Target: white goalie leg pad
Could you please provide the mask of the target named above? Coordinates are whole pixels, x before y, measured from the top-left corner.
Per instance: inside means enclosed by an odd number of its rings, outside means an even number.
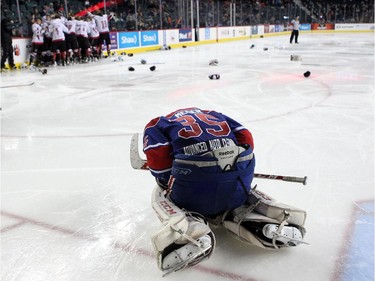
[[[151,239],[157,256],[158,266],[162,271],[176,271],[186,267],[194,265],[206,258],[210,257],[214,249],[215,243],[215,238],[206,221],[198,214],[185,212],[179,208],[172,202],[164,196],[164,191],[158,186],[154,189],[152,201],[152,206],[163,225],[163,226],[157,233],[153,235]]]
[[[300,209],[286,204],[280,203],[268,195],[256,189],[252,189],[250,193],[248,201],[260,200],[259,203],[255,208],[256,212],[265,216],[269,218],[275,219],[281,223],[286,219],[287,219],[288,224],[291,224],[303,227],[305,223],[306,219],[306,211]]]
[[[306,218],[306,212],[300,209],[284,204],[276,202],[273,198],[258,190],[252,189],[246,204],[234,210],[224,218],[223,226],[251,244],[267,249],[277,249],[283,247],[297,246],[299,244],[304,243],[303,238],[306,232],[304,226]]]

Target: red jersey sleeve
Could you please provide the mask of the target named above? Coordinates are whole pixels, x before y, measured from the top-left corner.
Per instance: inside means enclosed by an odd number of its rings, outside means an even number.
[[[246,144],[250,145],[253,150],[254,150],[254,144],[253,137],[251,133],[251,132],[246,129],[245,129],[235,132],[235,135],[239,145],[243,145]]]

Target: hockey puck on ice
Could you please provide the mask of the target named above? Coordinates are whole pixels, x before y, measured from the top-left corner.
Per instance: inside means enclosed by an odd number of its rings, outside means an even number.
[[[148,62],[144,59],[141,59],[141,64],[146,64]]]
[[[207,76],[210,77],[208,78],[212,80],[216,80],[220,79],[220,75],[218,74],[214,74]]]
[[[120,55],[126,55],[126,52],[121,52]]]
[[[261,35],[260,34],[260,38],[263,38],[265,36]]]
[[[216,59],[214,59],[210,61],[209,64],[209,65],[213,66],[211,65],[217,66],[218,64],[218,60]]]
[[[264,51],[267,51],[269,49],[267,48],[263,48]]]
[[[131,57],[133,56],[133,53],[128,53],[128,56]]]
[[[300,55],[291,55],[290,60],[293,61],[301,61],[302,59]]]
[[[183,45],[182,48],[187,48],[187,46],[185,45]]]
[[[151,66],[150,69],[152,71],[154,71],[156,68],[156,66]]]
[[[127,69],[130,71],[134,71],[135,69],[131,66]]]
[[[253,43],[250,47],[250,49],[254,48],[255,46]]]
[[[310,76],[311,72],[310,71],[306,71],[303,75],[305,76],[303,77],[307,77],[306,78]]]

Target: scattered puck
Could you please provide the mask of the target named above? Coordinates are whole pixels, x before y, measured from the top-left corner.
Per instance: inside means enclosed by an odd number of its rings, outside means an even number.
[[[127,69],[130,71],[134,71],[135,69],[131,66]]]
[[[254,48],[255,46],[253,43],[250,47],[250,49]]]
[[[187,48],[187,46],[185,45],[183,45],[182,48]]]
[[[264,51],[267,51],[269,49],[267,48],[263,48]]]
[[[121,52],[120,55],[126,55],[126,52]]]
[[[209,65],[213,66],[217,66],[218,64],[218,60],[216,59],[212,60],[209,62]]]
[[[305,76],[303,77],[307,77],[306,78],[310,76],[311,72],[310,71],[306,71],[303,75]]]
[[[43,75],[47,74],[47,69],[42,69],[42,71],[41,71]]]
[[[260,34],[260,38],[263,38],[265,36],[261,35]]]
[[[301,61],[302,60],[301,56],[297,55],[291,55],[290,60],[293,61]]]
[[[128,56],[131,57],[133,56],[133,53],[128,53]]]
[[[220,79],[220,75],[218,74],[214,74],[207,76],[210,77],[208,78],[212,80],[216,80]]]
[[[144,59],[141,59],[141,64],[146,64],[148,62]]]
[[[153,71],[157,68],[155,66],[151,66],[150,69],[152,71]]]

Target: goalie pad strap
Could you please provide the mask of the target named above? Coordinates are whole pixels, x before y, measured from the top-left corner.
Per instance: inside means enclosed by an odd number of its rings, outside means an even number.
[[[279,225],[280,232],[282,228],[287,225],[295,226],[301,233],[303,237],[306,231],[305,230],[304,225],[306,218],[306,212],[297,208],[284,204],[276,202],[273,198],[258,190],[252,189],[250,193],[246,204],[234,209],[231,213],[232,217],[227,214],[223,217],[222,223],[224,227],[249,243],[265,249],[275,249],[279,248],[274,241],[267,241],[260,233],[255,233],[248,223],[253,223],[260,225],[270,224],[268,223]]]
[[[286,220],[288,224],[291,224],[303,227],[305,223],[306,219],[306,211],[281,203],[277,202],[273,198],[262,192],[256,189],[252,189],[249,195],[248,201],[253,199],[259,200],[259,204],[255,207],[255,211],[260,214],[272,219],[277,220],[280,224]]]
[[[234,233],[239,237],[244,240],[248,243],[264,249],[271,248],[273,248],[273,245],[264,241],[263,241],[244,227],[232,221],[223,221],[223,226],[230,231]]]

